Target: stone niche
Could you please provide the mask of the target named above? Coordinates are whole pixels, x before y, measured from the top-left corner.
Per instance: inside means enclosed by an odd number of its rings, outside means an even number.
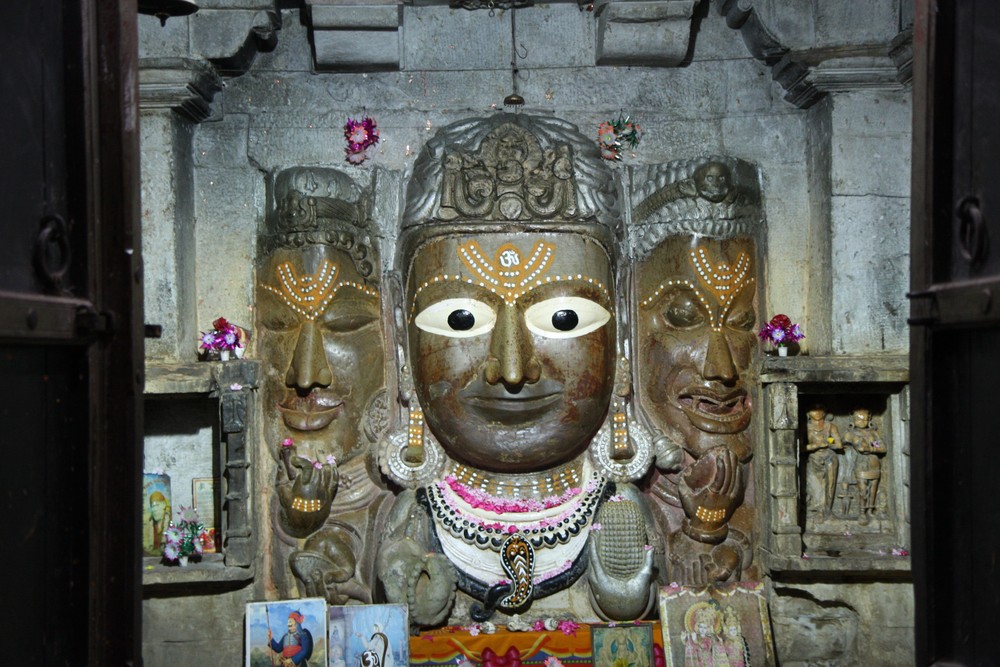
[[[887,356],[883,357],[831,357],[767,358],[761,378],[768,417],[765,434],[769,496],[766,558],[771,572],[820,571],[876,572],[908,570],[909,520],[908,516],[909,422],[906,358]]]

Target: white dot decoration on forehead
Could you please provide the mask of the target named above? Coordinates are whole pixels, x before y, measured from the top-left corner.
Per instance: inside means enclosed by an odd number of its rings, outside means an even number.
[[[277,267],[276,274],[280,287],[265,284],[262,288],[275,294],[292,310],[310,320],[315,320],[323,314],[339,289],[343,287],[350,287],[369,297],[378,298],[378,291],[361,283],[350,281],[334,282],[339,272],[338,267],[328,260],[324,260],[316,274],[299,276],[290,262],[284,262]]]
[[[556,255],[556,246],[538,240],[528,258],[513,244],[507,243],[498,249],[493,259],[488,258],[477,241],[473,240],[459,246],[457,252],[462,262],[470,272],[470,276],[442,274],[437,275],[418,286],[414,298],[431,285],[449,281],[457,281],[485,288],[499,295],[508,306],[516,303],[519,297],[542,285],[562,281],[586,282],[596,287],[606,299],[610,300],[607,290],[599,280],[583,274],[546,275]],[[415,299],[410,313],[416,306]]]
[[[721,331],[730,311],[734,298],[745,288],[754,283],[754,278],[750,276],[751,262],[749,255],[743,251],[738,255],[735,268],[724,262],[713,265],[704,247],[699,247],[689,253],[689,260],[698,277],[698,282],[714,296],[719,308],[712,307],[697,286],[688,280],[671,280],[660,284],[652,295],[642,300],[639,304],[644,308],[651,306],[667,288],[676,286],[690,289],[710,315],[710,326],[715,331]]]
[[[458,254],[467,268],[487,286],[501,294],[507,303],[513,303],[520,294],[524,293],[532,281],[537,281],[549,268],[554,257],[554,247],[542,241],[537,242],[529,257],[522,261],[522,253],[512,243],[505,244],[498,249],[494,260],[487,259],[478,243],[473,240],[458,247]]]

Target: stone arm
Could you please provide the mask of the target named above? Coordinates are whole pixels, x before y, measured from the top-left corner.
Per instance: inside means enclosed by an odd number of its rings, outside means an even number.
[[[806,445],[806,450],[810,452],[825,448],[829,448],[839,450],[843,450],[843,443],[837,427],[831,423],[818,434],[823,435],[818,442],[814,440],[814,433],[809,433],[809,440]],[[845,442],[847,437],[845,434]]]
[[[411,623],[416,626],[432,626],[444,622],[455,600],[457,573],[452,565],[444,555],[430,551],[429,536],[432,529],[428,515],[418,503],[414,491],[408,490],[397,498],[388,519],[385,534],[378,551],[376,565],[378,577],[389,602],[408,604]]]
[[[663,564],[654,561],[658,554],[662,557],[662,547],[650,543],[659,542],[654,521],[644,498],[632,484],[618,484],[618,495],[602,505],[595,519],[601,530],[592,530],[588,544],[590,564],[588,575],[591,603],[595,611],[604,619],[620,621],[639,619],[646,615],[656,603],[656,577]]]

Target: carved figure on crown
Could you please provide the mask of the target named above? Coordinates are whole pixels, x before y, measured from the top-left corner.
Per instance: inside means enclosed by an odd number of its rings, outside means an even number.
[[[507,114],[457,123],[440,130],[419,155],[409,186],[397,260],[400,301],[397,305],[397,347],[405,353],[400,399],[410,418],[384,441],[380,461],[383,472],[401,487],[379,554],[379,576],[389,601],[409,603],[411,621],[418,625],[485,620],[494,614],[539,613],[634,620],[652,609],[665,555],[645,500],[631,482],[646,473],[653,457],[650,439],[628,429],[631,409],[627,364],[619,364],[619,314],[616,295],[618,198],[611,176],[591,141],[569,124],[556,119]]]
[[[763,225],[756,168],[743,161],[719,156],[638,168],[633,176],[635,210],[628,236],[634,255],[635,333],[639,403],[655,434],[657,469],[648,491],[662,529],[670,535],[669,580],[693,585],[745,578],[752,563],[753,491],[749,461],[753,453],[750,427],[752,416],[752,361],[756,348],[757,296],[760,275],[756,239]]]
[[[274,485],[268,492],[272,522],[270,579],[282,595],[323,596],[332,604],[373,601],[373,544],[388,493],[379,483],[368,452],[388,425],[384,363],[379,252],[370,235],[369,194],[341,172],[330,168],[297,167],[278,172],[271,185],[272,206],[259,241],[256,292],[257,329],[263,374],[262,392],[264,445],[273,462]]]

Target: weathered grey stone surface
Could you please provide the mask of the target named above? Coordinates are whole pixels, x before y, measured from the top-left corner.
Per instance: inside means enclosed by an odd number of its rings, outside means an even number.
[[[191,145],[193,129],[191,123],[168,109],[144,112],[141,119],[141,192],[144,271],[146,280],[144,323],[162,325],[161,338],[146,340],[146,358],[164,361],[194,360],[197,346],[197,331],[195,323],[195,287],[196,273],[193,216]]]
[[[770,600],[778,660],[782,666],[828,665],[834,667],[873,664],[888,667],[913,665],[913,606],[911,585],[907,582],[857,584],[839,583],[789,586],[775,585],[775,593]]]
[[[243,665],[244,607],[247,602],[255,600],[250,586],[227,592],[215,592],[211,596],[194,593],[189,587],[180,595],[147,596],[143,603],[143,664],[147,667],[174,667],[178,665]]]

